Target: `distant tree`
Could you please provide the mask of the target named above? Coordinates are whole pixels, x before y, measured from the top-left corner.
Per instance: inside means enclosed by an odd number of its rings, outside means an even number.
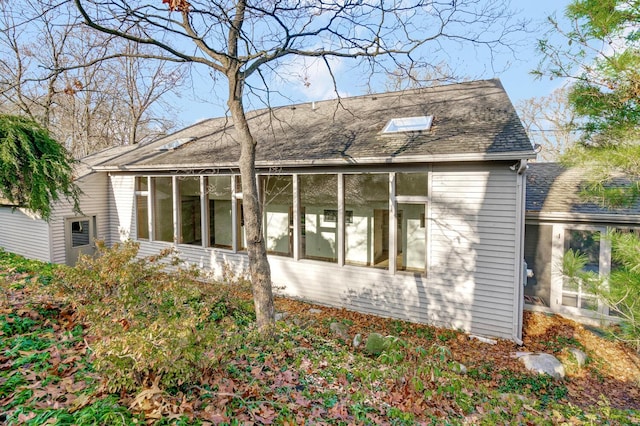
[[[637,139],[639,133],[640,109],[637,100],[640,96],[640,20],[640,3],[636,0],[574,0],[566,9],[565,15],[572,25],[568,30],[561,27],[558,20],[549,18],[554,33],[564,37],[567,43],[553,44],[546,40],[540,40],[538,46],[543,59],[534,73],[540,76],[544,75],[554,78],[568,78],[574,81],[568,93],[568,101],[578,115],[586,120],[581,125],[585,133],[585,140],[592,144],[599,144]]]
[[[175,107],[160,109],[165,95],[180,90],[185,70],[171,63],[143,61],[133,56],[116,56],[116,52],[151,52],[151,47],[137,45],[83,26],[76,17],[70,16],[68,3],[50,5],[36,0],[18,0],[3,5],[0,15],[0,112],[26,116],[41,124],[77,158],[115,145],[134,144],[166,133],[176,122]]]
[[[640,169],[637,165],[640,160],[640,50],[640,3],[636,0],[575,0],[567,7],[565,15],[572,25],[569,29],[562,28],[558,20],[551,18],[552,31],[565,39],[565,43],[553,44],[546,40],[540,40],[538,48],[542,55],[542,60],[535,74],[552,78],[566,78],[573,81],[567,96],[568,103],[574,111],[576,119],[575,123],[583,133],[581,142],[573,147],[564,158],[565,162],[582,165],[591,171],[591,184],[589,190],[594,197],[616,203],[622,201],[631,202],[640,196]]]
[[[427,87],[449,83],[465,81],[471,80],[467,77],[461,77],[445,62],[439,62],[439,63],[427,66],[414,67],[410,64],[406,66],[401,64],[394,70],[388,73],[387,80],[385,83],[385,90],[390,91],[397,91],[422,87]]]
[[[61,145],[51,138],[47,130],[32,120],[18,116],[0,115],[0,197],[15,205],[27,208],[39,214],[43,219],[48,220],[51,214],[51,205],[62,196],[72,201],[76,212],[80,212],[79,203],[79,189],[73,181],[73,158]]]
[[[216,1],[184,0],[129,1],[123,0],[73,0],[85,21],[92,28],[144,45],[154,46],[165,51],[162,59],[203,65],[212,73],[212,86],[219,77],[226,86],[228,107],[241,148],[239,166],[241,174],[246,238],[258,329],[267,329],[274,322],[274,312],[270,270],[263,239],[261,222],[262,218],[255,175],[256,140],[253,136],[245,114],[245,101],[248,94],[266,93],[270,97],[269,84],[287,59],[299,57],[315,59],[325,64],[337,87],[332,61],[354,60],[366,65],[366,69],[357,71],[364,82],[373,74],[394,69],[400,64],[425,64],[424,57],[434,63],[434,55],[442,51],[442,44],[447,40],[461,48],[482,46],[488,48],[488,54],[506,47],[513,32],[522,30],[522,23],[515,22],[505,0],[479,0],[395,2],[364,2],[359,0],[327,1],[322,2],[221,0]]]
[[[533,144],[541,145],[541,149],[537,159],[544,161],[558,161],[564,153],[579,140],[579,130],[577,129],[575,112],[570,107],[567,100],[567,88],[560,88],[546,96],[534,97],[520,101],[515,105],[527,133]]]

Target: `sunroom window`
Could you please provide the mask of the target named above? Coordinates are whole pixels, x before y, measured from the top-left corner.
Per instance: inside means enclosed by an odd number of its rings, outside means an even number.
[[[300,175],[301,225],[301,258],[312,259],[330,262],[337,262],[337,243],[338,231],[337,174],[319,174],[315,175]]]
[[[426,265],[426,240],[425,217],[425,205],[420,203],[416,204],[412,203],[398,203],[397,208],[397,227],[396,231],[397,241],[397,253],[396,262],[397,270],[401,271],[424,272]]]
[[[209,246],[212,247],[231,249],[233,244],[232,203],[231,176],[209,176],[206,183],[209,215]]]
[[[389,257],[389,173],[383,174],[353,174],[344,176],[345,198],[345,263],[350,265],[371,266],[388,269]]]
[[[136,235],[138,239],[147,240],[149,239],[149,229],[148,188],[148,177],[135,177],[136,219]]]
[[[407,271],[424,273],[426,269],[427,234],[426,229],[426,207],[428,200],[428,172],[409,172],[407,173],[396,173],[396,253],[396,270],[401,271]]]
[[[267,253],[288,256],[292,256],[293,250],[293,176],[263,176],[261,179],[261,188],[263,211],[263,223],[266,245]]]
[[[179,177],[178,181],[178,185],[180,201],[180,242],[184,244],[198,245],[202,245],[201,210],[200,181],[200,177]]]
[[[159,241],[173,242],[173,186],[171,177],[156,177],[152,179],[153,185],[153,236],[154,240]]]

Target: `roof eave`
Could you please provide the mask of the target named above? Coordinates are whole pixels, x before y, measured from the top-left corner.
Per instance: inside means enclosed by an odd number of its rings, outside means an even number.
[[[525,216],[526,220],[533,220],[541,222],[545,221],[554,222],[579,222],[583,223],[590,222],[629,224],[632,225],[640,225],[640,214],[617,214],[605,213],[601,214],[597,213],[578,213],[556,212],[541,212],[527,211]]]
[[[452,155],[448,154],[422,155],[395,157],[373,157],[322,159],[311,159],[268,161],[256,161],[255,165],[259,168],[268,167],[276,167],[280,168],[295,167],[364,165],[399,164],[457,162],[494,161],[519,160],[523,159],[527,160],[536,158],[536,153],[532,151],[513,151],[515,152],[458,154]],[[106,172],[127,171],[166,171],[180,169],[238,168],[238,163],[209,163],[191,164],[187,166],[175,164],[169,165],[135,165],[109,166],[95,166],[93,170]]]

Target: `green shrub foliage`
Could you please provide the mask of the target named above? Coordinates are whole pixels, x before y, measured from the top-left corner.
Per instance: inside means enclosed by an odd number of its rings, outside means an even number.
[[[79,203],[79,197],[80,191],[73,181],[73,166],[75,161],[69,152],[49,135],[48,131],[33,121],[23,117],[0,114],[0,197],[7,199],[10,203],[25,207],[40,214],[43,219],[48,220],[51,214],[51,203],[58,200],[61,195],[73,202],[75,211],[80,212]]]
[[[225,337],[241,326],[255,320],[252,304],[239,296],[237,286],[201,282],[195,269],[179,267],[172,250],[166,250],[158,255],[144,258],[137,258],[139,244],[127,242],[110,248],[98,243],[99,254],[96,258],[82,257],[75,267],[61,269],[57,286],[64,298],[74,305],[79,313],[90,326],[90,333],[97,337],[93,350],[96,357],[94,367],[104,376],[106,389],[111,392],[136,389],[155,383],[165,389],[196,381],[206,370],[216,366],[221,352],[227,350]],[[171,273],[165,272],[168,267],[173,269]]]
[[[365,351],[369,354],[375,356],[379,355],[388,347],[388,343],[384,337],[378,333],[369,333],[365,346]]]
[[[617,337],[632,344],[640,351],[640,239],[636,234],[616,232],[609,235],[612,242],[612,257],[613,265],[607,286],[602,286],[600,293],[608,305],[615,310],[622,320],[620,328],[617,332]]]
[[[604,303],[608,305],[611,311],[621,319],[621,325],[612,329],[615,337],[632,345],[640,352],[640,238],[636,234],[629,232],[610,232],[607,237],[611,240],[612,252],[612,270],[610,275],[603,280],[597,274],[584,270],[587,260],[587,255],[569,250],[565,255],[563,261],[563,272],[570,287],[582,286],[584,290],[598,296]]]

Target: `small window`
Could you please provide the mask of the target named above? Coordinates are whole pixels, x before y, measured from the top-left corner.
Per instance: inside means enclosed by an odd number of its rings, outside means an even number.
[[[156,150],[161,151],[170,151],[174,150],[183,145],[193,140],[195,138],[181,138],[162,145],[156,148]]]
[[[415,132],[418,131],[426,131],[430,130],[434,116],[428,115],[430,116],[404,117],[391,119],[384,128],[383,133]]]
[[[89,220],[83,220],[81,221],[73,221],[71,224],[71,229],[72,247],[86,246],[90,244]]]

